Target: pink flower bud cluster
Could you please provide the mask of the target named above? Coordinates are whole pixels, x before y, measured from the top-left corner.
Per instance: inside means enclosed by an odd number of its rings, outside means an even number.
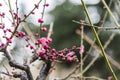
[[[17,32],[15,36],[21,38],[22,38],[26,35],[25,32]]]
[[[38,23],[43,23],[44,22],[42,18],[39,18],[38,21]]]
[[[12,40],[10,38],[6,37],[6,40],[8,43],[12,43]]]
[[[50,5],[47,3],[45,4],[43,5],[47,7]]]
[[[70,62],[77,61],[78,62],[77,56],[76,56],[74,51],[72,51],[68,53],[67,54],[68,51],[63,50],[59,51],[55,51],[57,50],[53,48],[54,49],[49,48],[49,49],[40,50],[39,53],[39,54],[42,60],[43,59],[47,59],[48,60],[49,59],[51,61],[60,62],[61,61],[65,61]]]
[[[14,19],[18,19],[19,18],[17,13],[13,13]]]
[[[66,48],[63,50],[59,51],[59,54],[58,55],[62,57],[60,58],[64,61],[71,62],[75,61],[78,62],[78,59],[75,53],[75,49],[76,51],[75,46],[73,46],[71,50],[70,50]],[[74,47],[74,48],[73,49],[73,47]]]
[[[47,58],[45,50],[41,50],[40,49],[39,54],[41,58],[42,59],[46,59]]]
[[[48,49],[50,47],[48,46],[52,41],[52,39],[50,38],[46,39],[48,38],[43,37],[39,39],[38,38],[38,43],[42,45],[44,49]]]
[[[47,32],[47,28],[46,27],[42,27],[41,29],[43,32]]]
[[[5,17],[5,13],[3,11],[1,14],[0,12],[0,17],[4,17],[3,18]]]
[[[34,4],[35,8],[37,8],[38,10],[39,6],[38,4]]]
[[[43,60],[48,60],[57,62],[64,61],[70,62],[77,61],[78,63],[77,55],[76,57],[75,50],[77,49],[76,46],[73,46],[71,50],[70,50],[66,48],[62,50],[58,51],[54,48],[51,48],[49,44],[52,43],[52,39],[50,38],[42,37],[35,41],[34,44],[37,46],[41,46],[43,47],[39,50],[40,49],[37,50],[34,46],[29,43],[30,38],[31,37],[26,37],[25,39],[28,43],[26,46],[27,47],[31,49],[33,53],[36,53],[36,51],[38,55],[39,53],[40,58]],[[35,34],[34,36],[39,36]]]
[[[0,48],[2,48],[6,45],[3,43],[2,43],[0,44]]]
[[[72,56],[76,53],[72,51],[70,52],[67,54],[66,53],[67,60],[68,62],[72,62],[73,60]]]
[[[0,24],[0,29],[6,34],[8,32],[12,33],[12,30],[10,29],[5,29],[5,25],[3,23],[1,26]]]
[[[12,33],[12,30],[8,28],[5,28],[5,24],[3,23],[1,24],[0,25],[0,30],[2,30],[4,34],[3,36],[2,34],[2,38],[4,38],[4,39],[8,44],[11,43],[12,43],[12,39],[10,37],[9,38],[7,34]],[[6,44],[5,43],[1,43],[0,46],[0,47],[4,47]]]
[[[4,29],[5,28],[5,24],[1,23],[3,24],[0,24],[0,29]]]

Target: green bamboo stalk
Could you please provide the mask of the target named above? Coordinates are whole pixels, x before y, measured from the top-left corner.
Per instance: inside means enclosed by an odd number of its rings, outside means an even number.
[[[112,12],[109,8],[105,1],[106,0],[102,0],[102,2],[109,13],[113,19],[117,27],[119,27],[120,26]]]
[[[83,7],[85,11],[86,15],[88,18],[88,20],[91,26],[90,26],[93,32],[96,39],[101,50],[104,58],[107,66],[112,75],[115,80],[118,80],[116,75],[115,74],[113,70],[107,57],[103,47],[97,33],[94,27],[93,28],[93,24],[90,17],[85,4],[84,1],[85,0],[81,0]]]

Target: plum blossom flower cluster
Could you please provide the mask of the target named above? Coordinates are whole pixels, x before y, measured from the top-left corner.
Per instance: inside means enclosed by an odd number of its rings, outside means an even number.
[[[23,18],[21,18],[19,14],[13,10],[10,9],[9,12],[11,15],[13,19],[11,22],[11,26],[9,26],[14,28],[13,30],[9,28],[6,28],[6,27],[5,23],[1,23],[0,26],[0,31],[1,31],[5,34],[1,37],[6,41],[4,42],[0,42],[0,49],[6,49],[8,45],[9,46],[14,42],[13,39],[13,38],[24,39],[25,43],[26,41],[25,47],[30,49],[31,50],[31,54],[33,54],[33,57],[36,53],[39,60],[41,60],[47,64],[45,65],[51,65],[51,61],[52,62],[58,62],[56,63],[63,62],[80,62],[78,57],[78,55],[82,54],[84,51],[84,46],[80,46],[80,47],[73,46],[71,49],[65,48],[62,50],[58,50],[50,46],[50,45],[53,41],[51,37],[45,36],[41,37],[39,31],[41,32],[41,31],[46,34],[46,33],[50,34],[48,33],[52,34],[52,32],[48,31],[48,29],[43,25],[44,21],[43,17],[37,18],[39,19],[35,22],[39,22],[37,23],[41,25],[40,26],[38,32],[39,33],[30,32],[32,33],[31,35],[35,37],[35,39],[32,43],[31,36],[26,34],[27,33],[23,31],[19,31],[18,28],[21,24],[23,22],[27,22],[26,19],[30,16],[28,15],[33,15],[35,14],[34,10],[37,9],[39,9],[39,4],[34,4],[34,8],[33,9],[30,13],[26,14],[23,15]],[[3,12],[1,12],[0,15],[1,18],[6,18],[6,14]],[[17,68],[20,68],[22,71],[24,66],[23,64],[21,69],[21,65],[17,65]],[[8,59],[12,61],[11,55],[10,57],[9,54],[6,53],[8,58]],[[43,6],[44,8],[49,6],[48,2],[47,4],[46,2]],[[25,68],[26,72],[27,73],[31,73],[26,71],[29,71],[29,67],[27,70]],[[0,4],[0,8],[1,7],[4,5]],[[42,16],[44,13],[45,12],[41,12]],[[15,65],[17,64],[15,63],[11,63]],[[7,35],[10,34],[10,36]],[[48,68],[50,67],[45,67]],[[32,75],[27,75],[30,76]],[[49,61],[50,63],[48,63]],[[14,65],[13,67],[15,67]]]
[[[35,41],[35,45],[34,47],[33,44],[32,46],[29,42],[30,38],[28,37],[26,37],[26,41],[29,43],[27,44],[26,43],[26,47],[30,48],[32,52],[32,53],[37,54],[38,54],[41,59],[42,60],[46,61],[50,60],[48,61],[62,62],[60,61],[74,62],[72,61],[78,62],[79,61],[77,56],[75,55],[79,53],[76,53],[76,50],[80,51],[78,52],[83,52],[83,51],[82,47],[79,47],[73,46],[72,49],[68,49],[66,48],[62,50],[59,50],[59,51],[54,48],[53,48],[49,45],[52,43],[52,39],[50,38],[42,37],[38,39]],[[36,49],[36,47],[35,46],[37,46],[42,47],[40,49]]]
[[[50,38],[42,37],[38,39],[34,42],[35,46],[31,45],[29,41],[30,41],[30,37],[28,36],[26,36],[25,39],[27,43],[26,46],[27,47],[31,49],[32,53],[37,54],[38,54],[41,59],[41,60],[45,60],[46,62],[46,60],[58,62],[64,61],[71,62],[75,61],[78,62],[79,61],[77,56],[76,55],[80,53],[76,53],[76,50],[80,51],[78,52],[83,52],[84,48],[84,46],[82,46],[78,47],[74,46],[70,49],[64,48],[66,49],[60,50],[59,51],[54,48],[53,48],[49,45],[53,42],[52,38]],[[25,36],[25,34],[26,33],[20,32],[16,35],[20,35],[18,36],[21,37]],[[42,27],[41,29],[43,32],[47,32],[47,28],[46,27]],[[35,37],[39,37],[38,36],[37,32],[36,34],[34,34]],[[39,46],[39,49],[36,48],[36,46]]]
[[[58,62],[65,61],[70,62],[74,61],[78,62],[79,61],[76,55],[77,54],[79,54],[74,51],[79,50],[80,55],[82,52],[83,54],[84,48],[84,46],[83,45],[79,47],[73,46],[72,49],[68,49],[66,48],[62,50],[58,51],[54,48],[50,47],[50,45],[52,42],[52,38],[50,38],[42,37],[38,39],[34,42],[35,46],[31,44],[30,43],[30,36],[28,36],[24,33],[26,32],[19,31],[16,31],[15,36],[17,38],[24,38],[27,43],[25,46],[31,49],[32,53],[37,54],[38,54],[41,59],[44,60],[48,60]],[[11,34],[12,32],[12,30],[8,29],[3,29],[6,27],[3,25],[4,24],[0,25],[0,29],[2,29],[4,33],[10,32]],[[7,43],[11,44],[12,43],[12,39],[7,37],[7,36],[4,35],[3,38],[5,38],[7,42]],[[47,32],[47,28],[46,27],[42,27],[41,29],[43,32]],[[5,43],[1,43],[0,46],[0,47],[4,47],[5,45]],[[36,34],[34,34],[35,37],[39,37],[38,36],[37,32]],[[40,47],[38,50],[36,47],[36,46]]]
[[[78,58],[77,58],[76,54],[79,54],[75,52],[75,50],[79,50],[79,53],[83,53],[84,49],[84,46],[81,46],[77,48],[76,46],[73,46],[72,49],[68,49],[66,48],[62,50],[57,51],[56,49],[51,47],[50,45],[52,42],[52,38],[42,37],[39,38],[38,33],[34,34],[34,36],[35,36],[37,40],[34,43],[34,45],[30,43],[31,38],[29,37],[31,36],[27,36],[25,32],[21,31],[17,31],[17,29],[22,22],[25,22],[25,20],[28,16],[29,17],[30,14],[34,14],[32,15],[36,14],[34,12],[34,10],[39,8],[39,4],[34,4],[35,8],[28,14],[24,14],[24,18],[22,20],[20,17],[17,12],[15,12],[11,10],[9,10],[9,11],[13,17],[12,27],[13,26],[15,26],[15,30],[14,31],[10,29],[6,29],[5,26],[5,24],[4,23],[0,24],[0,30],[2,30],[4,34],[3,38],[5,39],[7,43],[6,44],[4,43],[0,43],[0,48],[7,46],[12,43],[12,39],[15,35],[16,38],[24,38],[27,43],[25,46],[26,46],[26,47],[31,49],[32,53],[37,54],[38,54],[41,59],[44,60],[57,61],[55,62],[65,61],[69,62],[76,61],[78,62]],[[38,18],[38,23],[40,24],[44,23],[44,22],[43,18]],[[45,32],[47,32],[47,28],[45,27],[40,26],[42,31]],[[3,18],[5,18],[5,14],[3,11],[1,14],[0,12],[0,16]],[[42,6],[47,7],[50,5],[47,3],[46,3]],[[11,36],[9,37],[6,35],[8,34],[11,33]],[[0,4],[0,8],[2,5],[3,4]]]

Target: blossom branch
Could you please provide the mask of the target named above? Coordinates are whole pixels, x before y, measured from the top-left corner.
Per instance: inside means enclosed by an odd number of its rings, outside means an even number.
[[[42,0],[38,0],[40,1],[36,4],[34,5],[37,5],[37,6],[36,6],[27,14],[23,20],[20,21],[23,22],[33,13],[33,11],[37,8],[38,8],[38,4],[39,5]]]
[[[24,71],[22,72],[13,72],[13,77],[16,78],[20,78],[20,80],[28,80],[26,73]]]
[[[17,69],[24,70],[25,71],[29,80],[33,80],[33,79],[29,66],[27,64],[25,65],[20,64],[15,61],[12,57],[10,53],[5,49],[1,50],[3,51],[5,55],[9,62],[9,65],[12,67],[19,68]]]
[[[52,23],[51,22],[48,33],[47,38],[50,38],[52,34],[53,30],[53,28],[54,24]],[[37,54],[35,54],[31,57],[30,62],[31,63],[38,59],[39,57],[39,55]],[[40,44],[40,50],[42,46]]]

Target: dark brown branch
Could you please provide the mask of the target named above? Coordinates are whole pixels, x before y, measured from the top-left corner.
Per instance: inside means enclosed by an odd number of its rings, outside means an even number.
[[[31,63],[35,61],[39,58],[39,55],[37,54],[35,54],[31,57],[30,62]]]
[[[13,77],[18,78],[20,78],[20,80],[28,80],[27,76],[25,72],[14,72],[13,75]]]
[[[27,76],[29,80],[33,80],[33,77],[31,73],[30,69],[28,65],[26,65],[27,69],[25,71],[27,74]]]
[[[42,69],[41,69],[39,74],[36,80],[46,80],[47,77],[49,73],[49,71],[51,67],[51,62],[49,60],[47,63],[43,64]]]
[[[30,69],[28,65],[24,65],[17,63],[12,57],[10,53],[9,55],[9,53],[5,48],[1,51],[3,51],[5,55],[9,62],[9,65],[12,67],[19,68],[17,69],[24,70],[26,72],[28,79],[29,80],[33,80],[33,79]]]

